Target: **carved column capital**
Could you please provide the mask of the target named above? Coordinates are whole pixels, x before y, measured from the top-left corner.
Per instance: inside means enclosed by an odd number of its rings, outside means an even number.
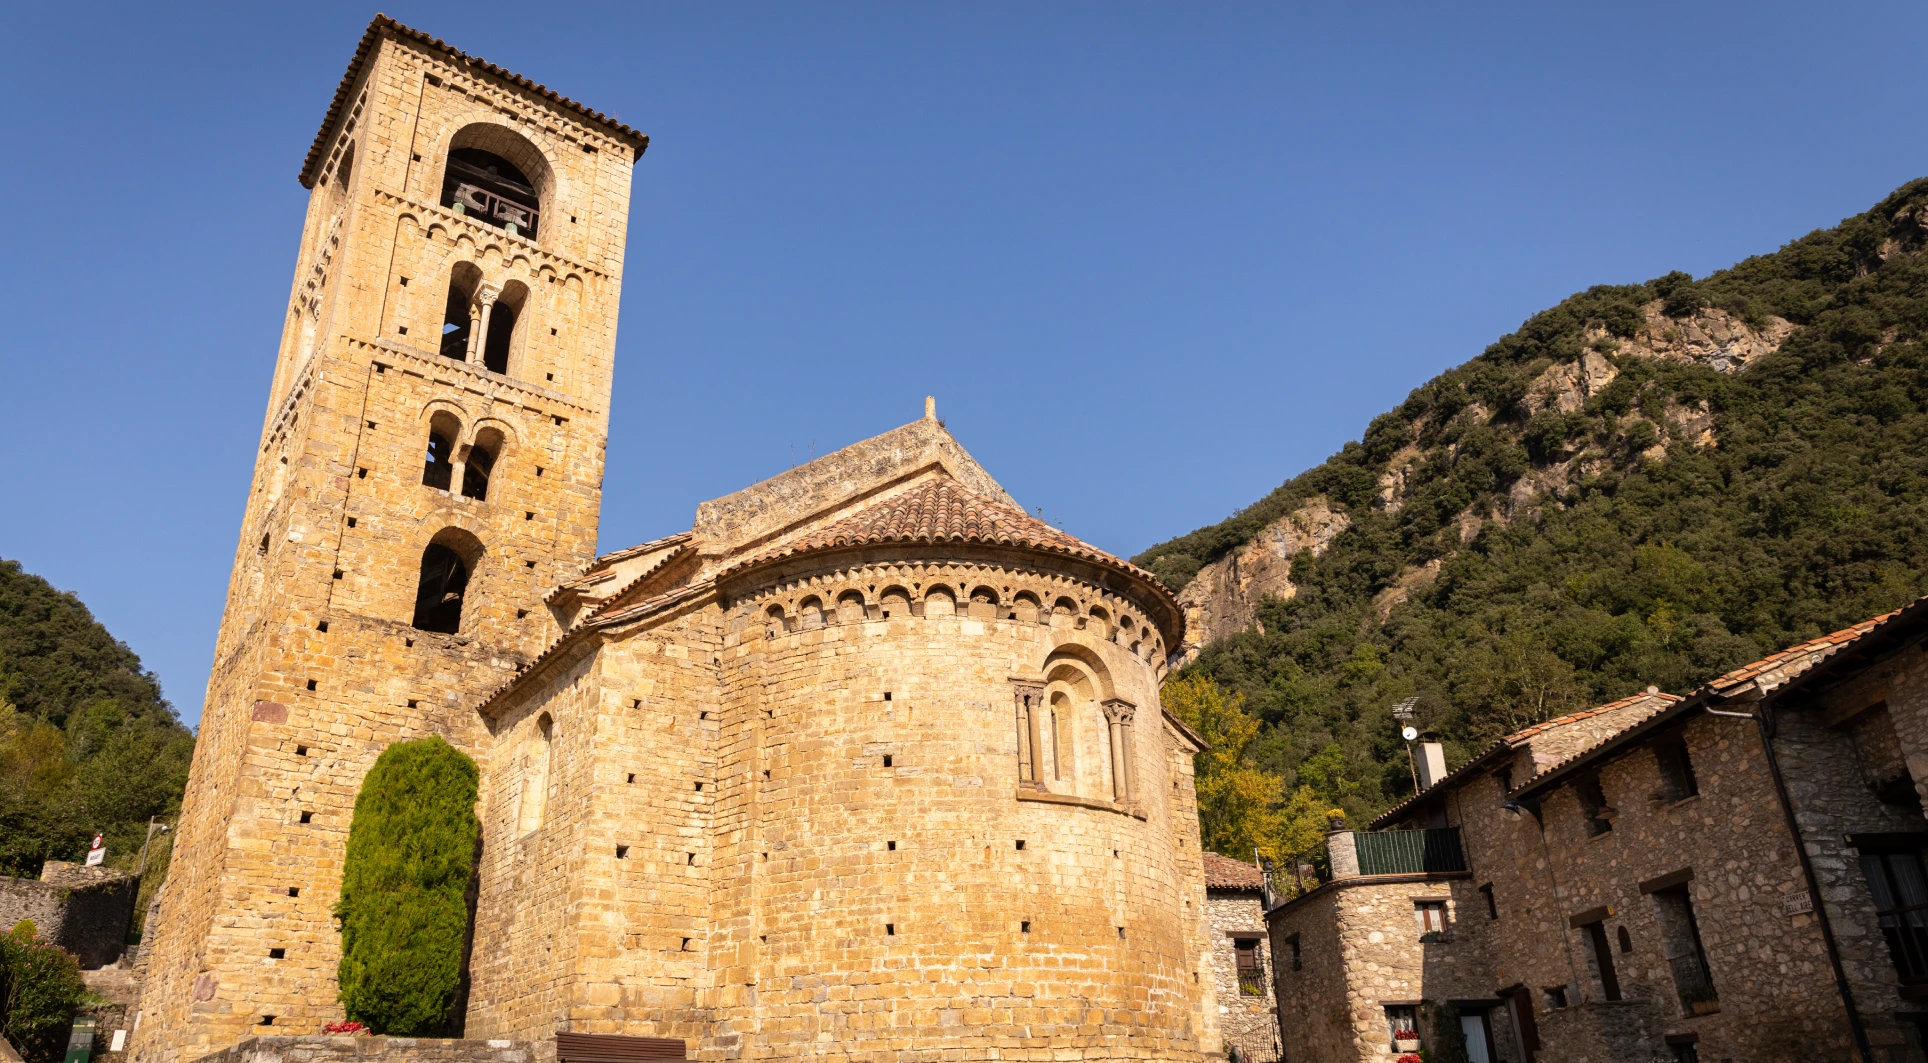
[[[1135,715],[1135,708],[1133,704],[1122,699],[1112,698],[1103,702],[1102,707],[1107,720],[1118,723],[1127,725],[1131,723]]]

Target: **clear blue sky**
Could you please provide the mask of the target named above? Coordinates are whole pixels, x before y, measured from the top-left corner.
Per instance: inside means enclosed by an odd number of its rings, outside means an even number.
[[[1861,210],[1928,168],[1928,68],[1911,57],[1928,24],[1924,4],[1523,4],[1513,8],[1148,4],[444,4],[406,1],[388,13],[620,118],[654,136],[635,183],[602,535],[605,550],[686,528],[695,504],[918,416],[929,392],[953,431],[1022,502],[1097,545],[1124,555],[1227,515],[1336,449],[1413,388],[1576,289],[1685,269],[1699,276]],[[296,170],[372,8],[340,4],[22,4],[8,14],[0,282],[9,302],[0,348],[0,554],[76,593],[155,670],[186,720],[198,718],[305,206]]]

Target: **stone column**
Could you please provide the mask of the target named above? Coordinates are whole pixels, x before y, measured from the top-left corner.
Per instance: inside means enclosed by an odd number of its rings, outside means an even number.
[[[1121,803],[1130,800],[1134,790],[1132,724],[1136,707],[1120,699],[1112,699],[1105,702],[1104,709],[1110,727],[1115,799]]]
[[[1019,752],[1019,785],[1040,786],[1042,775],[1041,761],[1042,751],[1039,718],[1044,689],[1040,686],[1019,685],[1015,690]]]
[[[472,312],[472,320],[476,324],[472,327],[466,360],[471,364],[481,364],[486,346],[488,328],[493,306],[500,294],[500,289],[483,286],[478,288],[475,298],[480,307],[479,314]]]
[[[1332,878],[1336,879],[1359,876],[1360,871],[1356,839],[1353,831],[1340,829],[1328,833],[1328,849]]]

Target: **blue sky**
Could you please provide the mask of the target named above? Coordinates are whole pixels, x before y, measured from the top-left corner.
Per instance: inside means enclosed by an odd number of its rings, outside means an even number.
[[[1928,74],[1905,47],[1928,28],[1923,4],[1338,5],[1057,4],[446,4],[406,1],[388,13],[651,133],[635,186],[601,541],[606,550],[686,528],[695,504],[918,416],[929,392],[953,431],[1020,501],[1089,541],[1124,556],[1227,515],[1341,446],[1412,389],[1576,289],[1683,269],[1700,276],[1861,210],[1928,168],[1919,112]],[[198,718],[305,206],[296,170],[372,8],[328,4],[23,5],[8,14],[0,285],[12,303],[0,345],[0,553],[81,598],[154,669],[185,719]]]

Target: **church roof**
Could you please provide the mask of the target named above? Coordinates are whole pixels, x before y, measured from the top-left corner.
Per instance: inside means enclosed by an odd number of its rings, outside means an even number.
[[[327,156],[331,133],[341,116],[360,73],[383,30],[392,31],[396,36],[440,52],[460,64],[467,64],[518,87],[532,92],[630,142],[640,157],[649,145],[648,136],[602,113],[561,95],[527,78],[475,56],[469,55],[440,39],[402,24],[379,12],[369,24],[340,83],[300,172],[298,180],[305,187],[313,188],[320,164]]]
[[[976,494],[957,481],[947,478],[934,478],[736,567],[747,567],[794,554],[841,546],[883,543],[991,543],[1049,549],[1118,564],[1123,562],[1017,509]]]
[[[719,579],[784,559],[837,548],[892,544],[974,544],[1011,546],[1075,557],[1131,575],[1147,585],[1165,606],[1172,623],[1182,625],[1183,610],[1154,574],[1086,543],[1012,506],[985,498],[955,480],[943,476],[931,478],[835,522],[791,540],[781,546],[733,565],[718,575]],[[1168,631],[1166,635],[1174,646],[1182,633]]]

